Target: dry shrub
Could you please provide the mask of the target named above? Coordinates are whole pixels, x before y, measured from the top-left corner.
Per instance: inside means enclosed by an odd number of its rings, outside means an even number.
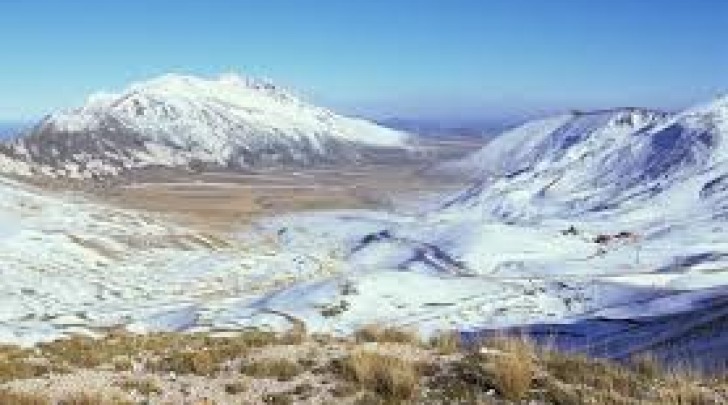
[[[49,372],[49,366],[37,358],[31,350],[25,349],[17,346],[7,345],[0,345],[0,383],[13,380],[31,378],[43,375]]]
[[[285,345],[300,345],[306,340],[307,336],[306,329],[302,326],[295,326],[291,330],[287,331],[276,338],[278,339],[274,343]]]
[[[541,360],[545,367],[548,377],[544,384],[549,397],[557,404],[579,404],[587,402],[609,405],[639,403],[654,405],[688,405],[725,403],[725,398],[720,397],[721,388],[707,389],[716,382],[698,373],[694,369],[683,366],[667,371],[651,354],[641,354],[632,358],[629,364],[625,365],[607,360],[590,358],[582,354],[570,354],[552,351],[541,354]]]
[[[396,343],[402,343],[416,345],[418,345],[422,342],[419,336],[414,330],[405,329],[394,327],[384,327],[380,325],[372,324],[361,327],[355,332],[354,336],[357,342],[376,342],[383,343],[387,342]]]
[[[265,331],[256,329],[251,329],[242,332],[241,334],[233,339],[238,342],[239,346],[250,348],[254,348],[282,344],[291,344],[300,343],[303,338],[298,330],[294,330],[281,334],[269,331]]]
[[[452,354],[460,350],[461,346],[461,340],[460,335],[456,332],[445,332],[434,335],[430,340],[430,346],[435,349],[438,353],[446,355]]]
[[[112,359],[112,365],[115,371],[128,371],[132,370],[134,366],[134,362],[129,358],[125,356],[119,356]]]
[[[17,405],[50,405],[51,403],[49,398],[39,394],[20,392],[15,392],[5,389],[0,389],[0,404]]]
[[[262,401],[264,404],[275,405],[289,405],[293,403],[293,401],[287,393],[267,393],[262,396]]]
[[[315,390],[314,386],[309,383],[303,383],[296,385],[293,389],[288,391],[288,393],[300,399],[306,399],[311,397]]]
[[[232,381],[234,382],[229,382],[224,385],[224,390],[227,394],[232,395],[237,395],[241,393],[246,392],[248,388],[248,386],[245,382],[241,381]]]
[[[173,356],[182,352],[205,351],[218,363],[227,360],[243,356],[252,348],[301,341],[299,336],[282,335],[253,329],[242,331],[238,335],[229,337],[214,337],[204,333],[194,334],[166,333],[157,333],[145,335],[135,335],[120,331],[114,331],[105,338],[96,340],[86,337],[75,337],[38,345],[43,356],[58,364],[64,363],[84,368],[96,367],[101,364],[110,364],[122,370],[131,366],[131,361],[143,354],[147,357],[160,357]]]
[[[359,387],[353,383],[348,382],[342,383],[336,385],[330,389],[331,395],[336,398],[342,398],[349,397],[353,396],[359,392]]]
[[[149,396],[153,394],[161,394],[162,390],[159,384],[154,380],[150,378],[143,378],[141,379],[126,379],[119,381],[116,385],[123,389],[127,391],[134,391],[145,396]]]
[[[632,357],[630,360],[633,370],[637,373],[649,379],[653,379],[657,377],[661,374],[663,367],[655,356],[650,353],[641,353]]]
[[[396,357],[368,351],[360,351],[350,355],[341,362],[340,371],[346,379],[354,382],[365,388],[375,392],[384,398],[394,400],[404,400],[411,399],[419,389],[419,375],[415,366],[412,362]]]
[[[61,339],[48,343],[40,344],[39,347],[45,355],[52,359],[55,363],[67,364],[78,367],[89,368],[93,368],[101,365],[107,352],[104,342],[87,337],[81,336],[75,336],[67,339]]]
[[[174,372],[180,374],[190,374],[204,376],[211,376],[218,370],[218,362],[213,353],[207,349],[200,351],[184,351],[173,353],[155,360],[148,363],[148,367],[152,370],[158,372]]]
[[[12,360],[0,361],[0,382],[37,377],[47,373],[48,367],[32,363],[26,360]]]
[[[702,387],[705,383],[707,379],[691,368],[683,367],[685,368],[677,368],[666,372],[665,384],[657,389],[657,402],[661,404],[670,405],[696,405],[717,404],[721,402],[715,393]]]
[[[652,385],[652,381],[624,366],[607,360],[590,358],[582,354],[572,354],[553,352],[547,352],[542,355],[542,361],[549,375],[559,380],[569,384],[586,387],[588,392],[611,392],[616,395],[635,398],[641,396]]]
[[[263,359],[243,364],[240,369],[241,373],[254,377],[261,378],[275,378],[281,381],[288,381],[292,379],[303,372],[302,366],[297,363],[284,359]]]
[[[132,405],[135,403],[130,400],[116,395],[105,395],[99,392],[90,392],[82,391],[80,392],[72,393],[63,398],[58,401],[57,405]]]
[[[330,334],[314,332],[309,335],[309,338],[314,342],[320,345],[328,345],[339,342],[343,339],[332,336]]]
[[[564,383],[553,378],[548,377],[541,381],[541,386],[543,387],[545,396],[550,402],[559,405],[579,405],[584,403],[583,394],[579,387],[567,384]]]
[[[501,351],[501,352],[491,356],[489,360],[489,371],[495,389],[504,397],[511,400],[518,400],[524,398],[531,388],[536,369],[536,353],[534,345],[525,338],[511,338],[499,337],[490,341],[490,346]]]

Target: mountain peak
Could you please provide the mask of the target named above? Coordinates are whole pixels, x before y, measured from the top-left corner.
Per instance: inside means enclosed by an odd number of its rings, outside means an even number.
[[[121,97],[130,93],[136,93],[183,97],[208,97],[212,96],[223,97],[239,96],[244,93],[260,93],[260,95],[271,96],[280,100],[297,101],[296,97],[288,90],[265,78],[256,78],[232,72],[228,72],[213,78],[209,78],[175,73],[170,73],[146,80],[131,84],[128,88],[120,93]]]

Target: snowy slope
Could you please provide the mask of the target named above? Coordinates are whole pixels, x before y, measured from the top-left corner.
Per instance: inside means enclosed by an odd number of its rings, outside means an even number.
[[[622,359],[641,350],[655,351],[667,359],[681,360],[676,348],[689,352],[694,360],[728,361],[728,336],[721,332],[728,323],[725,308],[725,293],[728,286],[728,164],[726,157],[728,98],[723,97],[674,115],[631,109],[565,115],[532,122],[506,133],[459,164],[479,174],[477,183],[426,214],[331,214],[285,220],[284,228],[300,227],[310,232],[300,240],[289,240],[292,248],[309,240],[323,240],[322,246],[339,245],[350,267],[347,279],[355,293],[343,294],[335,283],[306,285],[270,297],[266,305],[298,316],[319,327],[349,329],[372,319],[394,325],[414,325],[426,330],[455,328],[470,333],[495,328],[530,325],[534,332],[556,334],[562,345]],[[313,308],[342,301],[348,302],[347,309],[333,321],[319,316]]]
[[[530,123],[502,135],[482,150],[455,164],[479,175],[478,184],[452,201],[453,205],[476,207],[513,220],[528,219],[532,216],[571,216],[617,208],[638,207],[651,199],[671,195],[673,205],[694,207],[710,193],[709,187],[714,194],[726,169],[726,97],[673,116],[654,112],[633,109],[560,116]]]
[[[269,293],[301,280],[311,281],[337,272],[336,257],[322,252],[318,258],[305,252],[280,251],[274,238],[260,233],[245,240],[183,227],[154,214],[112,208],[75,196],[52,194],[0,177],[0,337],[0,342],[30,344],[77,333],[98,334],[116,326],[139,332],[160,330],[237,329],[246,324],[245,319],[229,316],[230,312]]]
[[[269,82],[232,75],[209,79],[178,75],[167,75],[133,85],[118,93],[103,93],[92,95],[82,107],[49,115],[21,140],[13,144],[13,156],[53,168],[58,174],[86,177],[92,174],[114,174],[127,169],[150,166],[176,166],[208,164],[232,168],[264,164],[308,164],[346,161],[351,162],[375,158],[384,151],[399,153],[408,148],[408,135],[362,120],[340,116],[326,109],[309,104]]]

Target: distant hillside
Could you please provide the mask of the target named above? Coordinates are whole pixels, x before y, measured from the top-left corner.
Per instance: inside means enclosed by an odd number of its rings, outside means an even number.
[[[430,138],[490,138],[503,131],[512,125],[510,122],[493,120],[476,121],[424,119],[389,118],[376,121],[381,125],[391,128]]]

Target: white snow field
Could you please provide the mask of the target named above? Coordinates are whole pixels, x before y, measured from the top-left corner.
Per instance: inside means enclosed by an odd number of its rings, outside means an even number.
[[[331,259],[323,255],[316,257],[277,250],[275,241],[259,233],[256,240],[237,240],[187,229],[152,215],[111,208],[68,196],[52,196],[15,182],[3,179],[0,183],[0,331],[0,341],[28,344],[75,333],[94,334],[118,327],[140,332],[159,330],[189,330],[214,326],[218,328],[241,328],[235,319],[221,318],[230,306],[239,306],[267,291],[279,289],[301,277],[311,280],[328,274],[336,269]]]
[[[78,332],[98,333],[109,327],[124,327],[132,331],[169,330],[224,330],[252,326],[283,328],[302,320],[310,330],[346,333],[367,323],[416,327],[425,332],[454,328],[472,339],[498,328],[519,327],[568,347],[621,358],[646,349],[668,358],[700,359],[724,365],[728,356],[728,145],[728,97],[673,115],[633,109],[571,114],[534,122],[507,132],[467,159],[449,165],[477,178],[473,186],[432,206],[398,212],[346,211],[299,214],[266,219],[232,237],[220,238],[172,225],[163,219],[60,197],[42,196],[17,184],[3,182],[0,256],[3,282],[0,293],[0,340],[31,342]]]

